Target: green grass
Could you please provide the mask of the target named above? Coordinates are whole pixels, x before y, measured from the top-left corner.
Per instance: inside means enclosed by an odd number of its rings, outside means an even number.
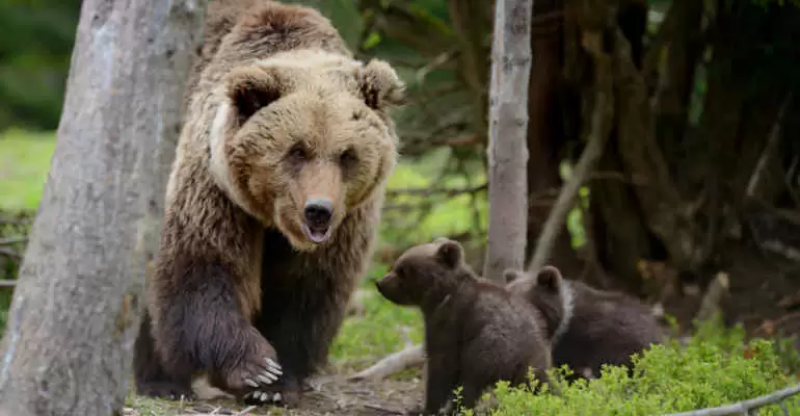
[[[10,130],[0,134],[0,209],[12,211],[21,210],[35,210],[38,206],[46,179],[55,146],[55,133],[33,133],[17,130]]]
[[[364,301],[364,314],[347,319],[335,340],[331,350],[331,360],[332,364],[351,370],[360,370],[372,364],[379,359],[401,348],[408,342],[418,343],[422,341],[423,334],[421,314],[417,309],[394,306],[379,294],[372,283],[367,278],[362,285],[366,293]],[[378,265],[370,270],[369,278],[379,278],[386,270],[386,265]]]

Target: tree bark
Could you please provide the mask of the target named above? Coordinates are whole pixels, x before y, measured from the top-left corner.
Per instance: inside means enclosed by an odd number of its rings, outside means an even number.
[[[532,53],[536,56],[536,65],[532,65],[528,93],[528,112],[529,116],[527,145],[529,153],[529,159],[527,165],[527,179],[529,200],[526,256],[525,264],[529,263],[536,247],[535,243],[542,230],[555,201],[555,197],[546,201],[542,198],[535,198],[534,195],[550,194],[563,186],[559,173],[559,165],[564,155],[562,151],[572,123],[566,121],[565,98],[566,92],[562,76],[564,25],[563,3],[559,0],[541,0],[535,2],[533,14],[531,42]],[[571,244],[570,234],[564,225],[557,235],[552,252],[547,261],[560,269],[566,276],[577,276],[582,272],[583,266]]]
[[[527,95],[517,93],[528,89],[531,62],[530,39],[533,0],[496,0],[492,70],[491,77],[490,118],[488,155],[489,169],[489,215],[488,238],[483,277],[493,281],[502,282],[504,269],[510,267],[523,269],[527,220],[527,191],[526,168],[528,153],[526,142],[528,117],[527,112]]]
[[[0,415],[120,415],[124,404],[134,341],[137,336],[145,281],[153,269],[152,260],[157,248],[166,182],[180,127],[181,97],[194,52],[200,41],[205,7],[204,0],[132,1],[84,0],[82,7],[57,143],[48,178],[27,249],[2,346],[3,356],[0,365]]]

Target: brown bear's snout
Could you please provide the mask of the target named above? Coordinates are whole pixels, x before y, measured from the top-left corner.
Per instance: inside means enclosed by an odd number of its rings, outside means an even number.
[[[316,243],[321,243],[327,240],[331,233],[330,223],[334,212],[333,204],[329,200],[321,198],[309,198],[305,204],[303,213],[304,217],[303,229],[309,239]]]
[[[319,198],[310,198],[306,203],[304,209],[304,215],[307,222],[312,228],[324,228],[328,226],[333,213],[333,206],[331,202],[327,200]]]

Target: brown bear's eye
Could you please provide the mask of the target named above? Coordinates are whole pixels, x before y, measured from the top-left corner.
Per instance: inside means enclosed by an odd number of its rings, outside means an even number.
[[[357,157],[355,152],[352,148],[348,149],[340,155],[340,162],[343,167],[350,167],[357,162]]]
[[[300,145],[295,145],[289,152],[289,158],[294,162],[304,162],[307,158],[307,153],[304,148]]]

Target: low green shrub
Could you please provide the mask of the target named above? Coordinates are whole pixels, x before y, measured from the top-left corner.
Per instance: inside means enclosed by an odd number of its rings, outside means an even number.
[[[590,381],[580,380],[569,384],[563,377],[570,372],[565,368],[551,370],[552,384],[543,388],[543,392],[536,394],[527,387],[512,387],[506,382],[499,382],[494,392],[497,406],[491,410],[491,415],[566,415],[573,416],[622,415],[629,416],[665,414],[726,405],[760,396],[787,387],[796,381],[786,367],[797,363],[797,352],[778,342],[756,339],[745,341],[742,327],[725,329],[713,321],[701,325],[688,344],[684,345],[675,340],[655,346],[634,358],[634,371],[630,373],[621,367],[604,366],[601,377]],[[800,398],[795,397],[786,401],[790,415],[800,415]],[[759,415],[782,415],[780,408],[775,405],[760,409]],[[467,409],[463,414],[470,415],[476,413]]]

